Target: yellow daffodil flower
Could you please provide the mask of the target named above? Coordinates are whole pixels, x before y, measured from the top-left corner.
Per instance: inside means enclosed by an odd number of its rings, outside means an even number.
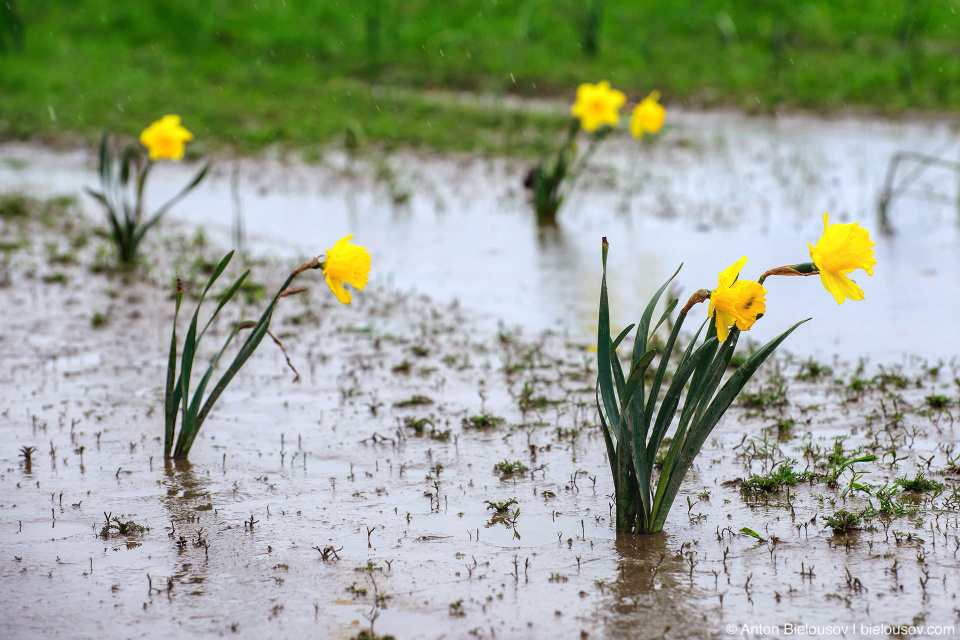
[[[344,288],[343,283],[347,283],[359,290],[363,290],[368,281],[369,272],[371,268],[371,257],[366,249],[348,242],[354,237],[350,235],[338,240],[333,247],[327,251],[323,265],[323,272],[326,277],[326,282],[341,303],[348,305],[351,301],[351,293]]]
[[[854,300],[864,300],[864,293],[860,287],[846,275],[859,268],[864,270],[868,275],[873,275],[873,267],[876,263],[873,250],[874,242],[870,241],[868,230],[859,227],[859,223],[841,224],[829,224],[827,212],[823,217],[825,230],[815,246],[808,243],[811,260],[819,271],[823,286],[841,304],[848,298]]]
[[[720,273],[718,287],[710,293],[708,316],[713,316],[715,311],[715,320],[718,339],[722,344],[729,336],[729,327],[736,325],[741,331],[750,330],[758,315],[765,312],[765,288],[756,282],[737,280],[740,271],[748,260],[744,257]]]
[[[661,129],[664,121],[666,112],[664,107],[658,103],[660,96],[659,91],[653,91],[635,107],[631,117],[630,126],[631,133],[636,138],[640,140],[645,132],[656,133]]]
[[[579,85],[577,91],[577,100],[571,108],[571,114],[579,119],[581,128],[588,132],[594,132],[604,124],[614,127],[619,123],[619,109],[626,101],[625,94],[617,90],[611,89],[608,81],[601,81],[595,85],[587,83]]]
[[[162,159],[181,160],[184,154],[184,143],[193,139],[193,134],[184,128],[181,124],[181,118],[177,115],[167,115],[153,123],[140,134],[140,142],[148,149],[150,160]]]

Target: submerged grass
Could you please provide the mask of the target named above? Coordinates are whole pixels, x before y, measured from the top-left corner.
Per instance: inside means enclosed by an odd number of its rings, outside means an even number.
[[[793,486],[801,482],[805,482],[813,479],[816,475],[808,471],[796,472],[793,468],[794,461],[783,461],[767,474],[752,474],[749,479],[743,482],[740,490],[745,493],[758,492],[775,492],[786,486]]]
[[[927,478],[922,472],[918,472],[914,478],[910,479],[905,475],[897,481],[899,485],[904,491],[918,492],[922,493],[927,492],[941,491],[944,487],[943,483]]]
[[[514,475],[521,475],[529,471],[529,467],[519,461],[510,461],[506,459],[500,462],[499,462],[494,465],[494,472],[504,477],[508,477]]]
[[[622,0],[606,0],[603,11],[583,13],[577,4],[462,2],[378,2],[360,10],[351,3],[171,3],[152,0],[136,3],[84,0],[67,3],[37,0],[19,4],[17,44],[0,55],[0,138],[20,138],[78,133],[92,140],[105,127],[131,134],[160,111],[189,114],[208,146],[229,145],[251,152],[272,144],[321,145],[346,138],[443,149],[542,152],[567,124],[563,117],[511,110],[501,103],[467,102],[420,93],[433,89],[530,96],[561,95],[569,98],[576,83],[606,78],[626,87],[659,87],[668,103],[727,104],[757,112],[786,105],[805,108],[866,106],[894,112],[909,108],[953,110],[960,106],[960,20],[948,2],[887,0],[741,3],[654,0],[640,4]]]
[[[831,516],[827,520],[826,524],[833,529],[835,533],[839,534],[846,533],[853,530],[859,529],[862,522],[862,513],[842,509],[837,511]]]

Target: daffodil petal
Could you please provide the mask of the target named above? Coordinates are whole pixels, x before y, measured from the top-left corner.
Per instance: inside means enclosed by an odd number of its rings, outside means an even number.
[[[369,252],[363,247],[349,243],[353,236],[349,235],[337,241],[332,248],[327,251],[323,265],[323,271],[328,285],[337,297],[339,301],[345,304],[349,304],[352,296],[344,287],[344,282],[359,290],[363,290],[368,282],[371,265],[371,258]]]
[[[832,273],[821,271],[820,274],[822,283],[825,289],[833,295],[838,304],[842,304],[846,298],[857,301],[863,300],[865,296],[863,291],[855,282],[845,275]]]
[[[663,106],[658,103],[659,95],[659,91],[653,91],[649,96],[642,101],[635,107],[631,117],[630,125],[631,133],[634,137],[640,139],[645,132],[656,133],[661,129],[664,121],[666,112]]]
[[[337,298],[339,302],[346,304],[350,304],[352,298],[350,292],[346,290],[341,281],[328,275],[326,278],[326,283]]]
[[[745,256],[739,260],[728,268],[723,270],[719,275],[718,289],[722,289],[730,287],[735,281],[748,260],[749,259]]]
[[[736,321],[735,317],[728,313],[720,310],[716,311],[715,321],[717,332],[717,338],[722,343],[726,341],[729,335],[729,327],[735,325]]]
[[[715,318],[718,338],[722,343],[729,336],[729,327],[736,326],[742,331],[749,330],[756,320],[758,315],[765,312],[765,297],[766,291],[760,283],[744,280],[735,280],[748,259],[744,257],[718,275],[718,287],[710,293],[710,305],[707,313]]]

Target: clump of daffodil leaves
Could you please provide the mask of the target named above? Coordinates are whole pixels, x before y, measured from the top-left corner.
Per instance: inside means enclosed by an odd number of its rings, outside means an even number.
[[[576,100],[570,110],[572,118],[565,140],[551,160],[542,160],[530,171],[525,180],[525,186],[531,190],[538,222],[542,224],[555,224],[557,212],[599,144],[619,125],[620,119],[619,111],[627,101],[626,94],[612,88],[607,80],[595,84],[585,83],[578,86]],[[658,133],[662,127],[667,112],[659,102],[660,92],[653,91],[635,106],[632,112],[629,127],[634,138],[641,139],[645,133]],[[589,144],[585,152],[577,157],[577,137],[581,130],[589,136]]]
[[[110,234],[117,251],[117,260],[120,266],[130,267],[135,264],[140,243],[147,232],[160,221],[164,214],[185,197],[200,183],[209,171],[211,163],[207,162],[183,189],[149,216],[144,211],[146,186],[151,170],[156,163],[163,160],[179,161],[184,157],[185,143],[193,139],[193,134],[182,126],[180,115],[166,115],[145,129],[140,136],[140,143],[147,149],[148,157],[144,162],[139,148],[129,144],[118,157],[114,155],[108,130],[103,133],[99,150],[98,171],[101,190],[86,189],[88,193],[102,205],[110,228]]]
[[[685,475],[714,427],[759,367],[804,320],[798,322],[748,357],[721,387],[722,378],[732,358],[741,332],[748,331],[766,311],[764,281],[771,276],[820,276],[822,284],[838,303],[865,298],[862,289],[847,276],[859,268],[871,276],[876,262],[868,231],[857,224],[831,224],[824,214],[824,232],[815,245],[808,245],[811,261],[767,270],[756,282],[738,278],[747,261],[745,256],[719,274],[717,288],[697,290],[679,313],[665,344],[659,354],[650,339],[677,306],[678,299],[671,300],[655,325],[651,325],[658,302],[677,272],[659,289],[647,305],[637,326],[629,369],[624,370],[616,349],[635,326],[631,325],[615,337],[611,336],[606,267],[609,244],[604,237],[602,247],[603,275],[599,308],[597,405],[614,482],[618,530],[647,534],[661,531]],[[666,373],[687,313],[697,304],[709,300],[707,321],[700,327],[680,356],[671,380],[665,381]],[[679,410],[679,416],[660,475],[654,479],[654,459]],[[649,380],[646,373],[659,355],[659,363]],[[661,386],[666,382],[668,386],[661,399]],[[708,329],[702,341],[698,340],[706,325]]]
[[[316,257],[293,270],[257,321],[239,321],[234,325],[222,347],[212,359],[196,389],[191,389],[191,378],[196,353],[200,342],[213,321],[240,288],[250,271],[246,271],[221,295],[218,305],[202,329],[198,332],[200,306],[210,289],[229,264],[234,252],[229,252],[216,267],[200,296],[184,342],[178,365],[176,322],[181,305],[183,289],[178,279],[175,297],[175,309],[166,380],[164,454],[166,458],[183,459],[187,457],[202,424],[217,400],[267,334],[283,350],[281,342],[268,330],[275,307],[281,298],[300,293],[306,290],[289,288],[294,279],[303,272],[314,269],[321,270],[330,289],[342,304],[351,304],[351,293],[344,285],[363,291],[367,283],[371,266],[371,257],[365,248],[351,243],[352,235],[338,241],[321,257]],[[204,398],[208,384],[220,359],[236,335],[243,330],[251,331],[233,360],[209,394]],[[181,418],[179,433],[175,433],[178,414]],[[288,358],[288,365],[296,372]]]

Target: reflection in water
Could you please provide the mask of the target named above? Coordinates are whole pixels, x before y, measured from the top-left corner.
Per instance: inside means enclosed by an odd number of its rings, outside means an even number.
[[[693,583],[697,576],[690,571],[689,554],[693,553],[696,562],[696,549],[691,550],[689,545],[683,547],[681,557],[663,532],[651,535],[641,535],[618,533],[615,544],[618,561],[618,572],[616,581],[605,589],[608,597],[602,602],[601,618],[605,620],[605,637],[616,638],[660,637],[668,629],[672,630],[671,636],[689,638],[711,635],[712,625],[707,626],[707,619],[717,621],[719,615],[712,604],[704,603],[704,594]]]
[[[195,520],[198,511],[209,511],[213,508],[209,489],[210,481],[207,477],[198,475],[189,460],[166,460],[164,464],[164,486],[166,490],[166,494],[161,500],[175,522],[185,521],[189,522]]]
[[[557,314],[556,323],[565,329],[572,329],[575,337],[587,336],[596,331],[595,313],[585,312],[585,300],[599,300],[599,289],[598,270],[585,262],[585,256],[571,239],[568,231],[559,225],[539,226],[537,230],[536,247],[537,307],[555,309]],[[600,237],[595,241],[597,264],[599,266],[600,246]]]
[[[192,464],[187,460],[164,460],[164,485],[167,494],[160,499],[168,513],[174,530],[172,534],[180,556],[192,558],[193,562],[178,563],[175,570],[171,567],[169,580],[171,584],[175,583],[185,585],[190,596],[198,596],[204,594],[201,586],[208,577],[209,565],[209,543],[208,538],[212,532],[199,525],[200,512],[211,512],[213,508],[210,496],[210,481],[208,477],[197,474]],[[199,548],[203,555],[193,552],[193,548]],[[202,562],[196,562],[197,558],[202,558]]]

